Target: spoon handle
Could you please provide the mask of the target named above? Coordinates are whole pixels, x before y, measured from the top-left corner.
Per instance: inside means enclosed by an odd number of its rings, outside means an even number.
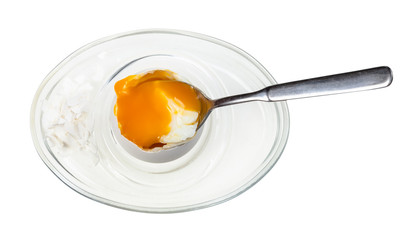
[[[278,101],[310,97],[327,95],[375,89],[389,86],[392,80],[392,74],[390,68],[386,67],[378,67],[369,69],[321,77],[275,85],[266,88],[265,90],[269,101]]]
[[[303,98],[335,94],[351,92],[368,90],[386,87],[390,85],[393,79],[391,69],[388,67],[377,67],[374,68],[326,76],[297,81],[274,85],[255,92],[222,98],[214,101],[214,107],[217,107],[251,101],[264,101],[271,102]]]

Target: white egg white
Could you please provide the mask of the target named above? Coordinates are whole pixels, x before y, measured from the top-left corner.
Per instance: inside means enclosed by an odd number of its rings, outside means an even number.
[[[161,137],[160,139],[161,143],[164,143],[168,145],[176,145],[185,141],[194,136],[196,132],[198,121],[199,113],[195,111],[186,110],[184,106],[181,102],[176,99],[168,99],[168,108],[171,114],[171,121],[169,125],[171,130],[168,134]]]

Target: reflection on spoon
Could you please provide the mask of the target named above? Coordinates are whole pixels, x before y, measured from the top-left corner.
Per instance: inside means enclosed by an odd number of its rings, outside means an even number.
[[[114,87],[118,98],[114,110],[122,135],[145,151],[157,151],[174,147],[185,143],[193,138],[196,132],[204,123],[212,111],[217,108],[229,105],[253,101],[274,102],[295,99],[351,92],[375,89],[389,86],[392,81],[392,73],[389,67],[379,67],[369,69],[333,75],[273,85],[255,92],[226,97],[214,100],[205,96],[203,92],[195,87],[180,81],[175,73],[167,70],[156,70],[143,74],[130,76],[117,82]]]

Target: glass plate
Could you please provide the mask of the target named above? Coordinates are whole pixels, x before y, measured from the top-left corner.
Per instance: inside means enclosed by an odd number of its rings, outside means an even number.
[[[239,195],[260,180],[276,163],[285,147],[289,131],[289,115],[286,102],[274,103],[254,102],[215,109],[194,140],[180,147],[160,153],[144,153],[120,135],[113,109],[116,97],[113,88],[115,82],[129,75],[156,69],[168,69],[177,73],[186,81],[197,87],[213,99],[257,90],[276,83],[272,76],[252,57],[235,46],[214,38],[190,32],[157,29],[130,32],[100,39],[79,49],[62,61],[43,81],[34,98],[31,111],[31,128],[34,144],[41,158],[54,174],[70,187],[81,194],[99,202],[125,209],[147,212],[176,212],[197,209],[217,204]]]

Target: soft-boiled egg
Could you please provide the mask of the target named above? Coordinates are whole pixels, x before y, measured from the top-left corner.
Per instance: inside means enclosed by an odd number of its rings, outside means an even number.
[[[143,74],[133,75],[127,77],[115,83],[114,87],[117,98],[114,109],[114,113],[117,118],[119,128],[123,136],[143,150],[150,151],[162,148],[168,148],[182,143],[195,135],[200,120],[200,115],[205,103],[199,91],[188,84],[181,82],[176,74],[167,70],[154,70]]]

